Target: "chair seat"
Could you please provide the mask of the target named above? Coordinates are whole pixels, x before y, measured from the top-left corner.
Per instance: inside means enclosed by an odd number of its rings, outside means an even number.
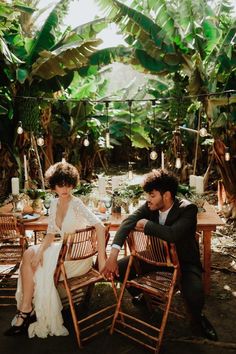
[[[73,291],[77,289],[77,288],[81,288],[89,285],[102,280],[104,278],[98,271],[93,268],[91,268],[87,273],[81,276],[70,278],[67,280],[68,286],[69,286],[71,291]],[[64,284],[64,281],[60,281],[59,280],[58,285]]]
[[[151,272],[146,275],[142,276],[139,277],[127,282],[126,287],[132,286],[136,286],[134,287],[141,289],[139,290],[144,290],[150,293],[157,294],[157,292],[164,293],[166,293],[171,285],[173,274],[169,272]]]

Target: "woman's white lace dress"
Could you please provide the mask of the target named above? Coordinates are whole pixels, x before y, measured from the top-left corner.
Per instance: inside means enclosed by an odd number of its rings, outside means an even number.
[[[37,322],[32,323],[29,327],[28,334],[30,338],[36,336],[43,338],[45,338],[49,335],[63,336],[68,335],[68,331],[64,326],[61,312],[62,306],[59,296],[54,284],[54,273],[56,266],[59,253],[61,248],[62,242],[54,242],[45,250],[43,258],[43,265],[38,267],[34,275],[35,288],[34,291],[33,303],[37,317]],[[90,211],[78,197],[72,197],[60,230],[56,224],[56,214],[58,199],[54,199],[51,204],[48,228],[47,233],[60,234],[63,239],[64,232],[74,232],[75,230],[83,228],[89,225],[94,225],[101,222],[99,218]],[[92,264],[92,257],[86,260],[70,262],[70,268],[66,268],[68,277],[79,275],[82,275],[90,269]],[[19,276],[16,294],[17,306],[19,308],[22,296],[22,291],[21,276]],[[34,245],[33,247],[36,252],[40,245]]]

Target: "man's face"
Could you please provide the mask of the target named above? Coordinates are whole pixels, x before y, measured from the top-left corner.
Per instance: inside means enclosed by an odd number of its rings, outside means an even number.
[[[160,193],[159,191],[155,190],[152,191],[146,194],[146,197],[148,204],[149,209],[153,211],[156,210],[161,210],[165,208],[165,206],[164,202],[163,197]]]

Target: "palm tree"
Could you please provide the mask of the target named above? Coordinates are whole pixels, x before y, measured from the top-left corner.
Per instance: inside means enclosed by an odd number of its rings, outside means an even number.
[[[232,14],[232,6],[230,1],[219,0],[213,4],[204,0],[197,1],[185,0],[176,2],[163,0],[148,1],[140,1],[134,0],[129,6],[117,0],[97,0],[110,19],[119,25],[126,41],[133,50],[133,62],[138,68],[157,75],[162,78],[174,79],[177,72],[186,82],[185,89],[185,96],[194,96],[190,104],[195,105],[199,110],[199,103],[206,116],[206,121],[216,138],[228,138],[227,145],[234,149],[233,140],[229,128],[232,127],[235,97],[234,93],[235,87],[235,59],[236,52],[235,40],[236,22]],[[224,176],[228,173],[222,173],[226,186],[229,182]],[[228,123],[223,136],[221,131],[225,128],[226,118]],[[221,170],[227,171],[227,166],[221,166]],[[231,105],[232,107],[230,115],[227,108]],[[154,86],[152,91],[160,94]],[[160,103],[166,106],[164,99]],[[182,99],[179,95],[176,100]],[[233,150],[231,156],[235,155]],[[229,98],[229,92],[232,90]]]
[[[62,19],[67,10],[69,2],[62,0],[52,10],[40,30],[35,32],[33,25],[29,18],[35,11],[31,6],[18,7],[13,16],[10,4],[4,8],[7,16],[12,13],[12,23],[5,22],[6,26],[1,27],[1,54],[0,59],[2,64],[0,69],[3,74],[0,88],[2,93],[0,105],[1,111],[4,114],[0,122],[1,128],[1,134],[0,138],[3,146],[1,153],[8,152],[11,157],[7,164],[13,167],[4,171],[3,179],[9,181],[15,170],[20,169],[19,155],[27,148],[28,152],[36,152],[36,160],[40,163],[36,149],[35,137],[41,128],[47,131],[50,123],[51,111],[50,97],[53,99],[69,86],[73,79],[74,73],[87,64],[90,56],[102,41],[94,38],[98,32],[106,26],[106,20],[102,19],[90,23],[83,27],[78,27],[74,29],[67,28],[62,34],[60,30]],[[25,133],[18,137],[15,130],[21,121]],[[50,139],[47,148],[47,157],[52,161],[52,142]],[[27,26],[23,26],[24,34],[21,30],[20,20],[24,20]],[[3,195],[7,195],[8,183],[2,190]],[[42,170],[34,167],[41,167],[34,164],[33,171]],[[35,179],[42,177],[42,171],[40,176],[35,175]],[[22,16],[22,12],[27,13],[27,16]],[[29,161],[35,161],[34,157]],[[38,1],[33,1],[34,5]],[[6,159],[3,155],[1,159]]]

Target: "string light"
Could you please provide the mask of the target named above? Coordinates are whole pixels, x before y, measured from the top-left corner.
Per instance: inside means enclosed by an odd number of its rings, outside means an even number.
[[[83,144],[86,148],[87,147],[90,145],[90,142],[88,138],[88,134],[87,133],[84,139]]]
[[[225,161],[230,161],[230,152],[229,147],[226,147],[225,150]]]
[[[202,127],[199,131],[200,138],[201,137],[206,137],[208,134],[207,129],[204,127]]]
[[[17,129],[17,134],[21,135],[23,132],[22,121],[19,121]]]
[[[131,112],[132,104],[132,100],[129,100],[128,102],[129,108],[130,124],[130,146],[129,153],[128,170],[128,179],[131,180],[133,179],[133,170],[131,160],[130,162],[131,157],[132,141],[132,117]]]
[[[178,169],[180,169],[182,165],[181,159],[180,156],[180,151],[179,153],[178,151],[177,156],[175,164],[175,167]]]
[[[228,104],[227,102],[228,110],[226,126],[226,137],[227,145],[229,145],[229,137],[228,135],[229,123],[228,123],[230,111],[230,94],[229,92],[227,96],[228,100]],[[226,162],[230,161],[231,156],[230,155],[230,150],[229,146],[226,146],[225,149],[225,155],[224,157]]]
[[[109,148],[110,146],[110,139],[109,124],[109,117],[108,113],[109,101],[106,101],[105,105],[106,109],[106,113],[107,123],[106,133],[105,137],[106,147]]]
[[[90,144],[89,137],[88,139],[88,134],[87,132],[83,141],[83,145],[86,147],[88,147]],[[87,115],[87,111],[86,110],[87,106],[87,102],[85,101],[83,101],[84,107],[84,114],[86,119]]]
[[[157,159],[158,155],[156,151],[154,150],[152,150],[150,154],[150,159],[154,161],[155,160]]]
[[[43,136],[41,136],[37,138],[37,145],[39,146],[43,146],[44,144],[44,140]]]
[[[156,151],[154,150],[154,146],[153,149],[150,154],[150,159],[154,161],[155,160],[157,159],[158,155]],[[155,113],[155,106],[156,102],[154,99],[152,102],[153,112],[154,128],[155,129],[156,118]]]

